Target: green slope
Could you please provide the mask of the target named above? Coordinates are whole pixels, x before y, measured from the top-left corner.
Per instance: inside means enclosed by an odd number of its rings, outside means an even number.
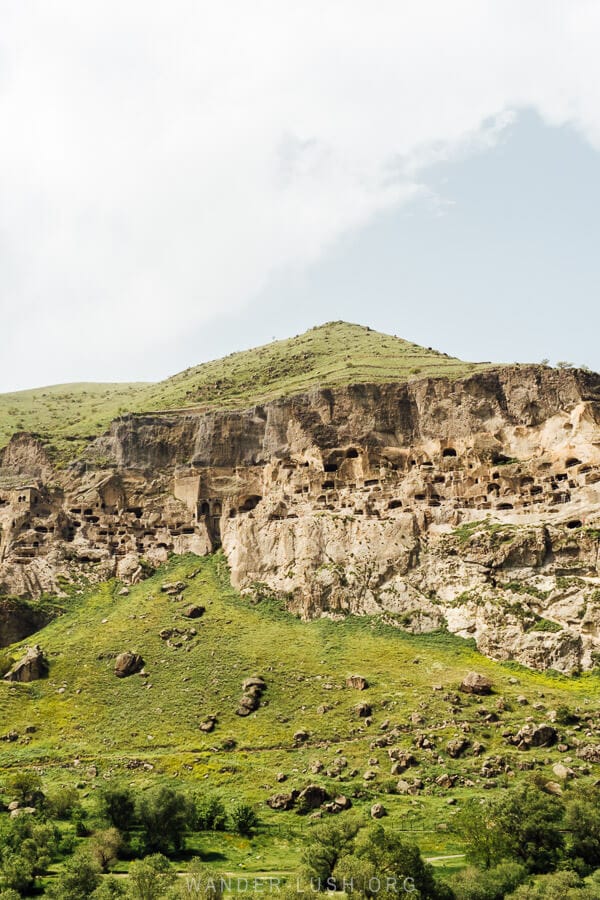
[[[594,718],[600,707],[600,682],[596,674],[573,679],[492,662],[479,655],[470,643],[446,634],[412,636],[368,618],[303,623],[282,610],[273,600],[252,604],[232,591],[222,556],[208,558],[180,557],[121,597],[121,584],[111,581],[66,602],[67,612],[34,637],[50,655],[50,678],[22,686],[0,683],[0,715],[4,731],[16,730],[20,740],[3,744],[0,772],[40,766],[46,784],[79,784],[85,796],[109,779],[126,779],[142,788],[161,780],[220,794],[229,803],[242,798],[256,805],[266,825],[260,856],[245,863],[262,871],[296,862],[301,848],[301,829],[310,824],[292,812],[273,812],[264,805],[268,796],[315,782],[352,798],[355,812],[368,816],[372,802],[384,802],[394,826],[416,825],[422,850],[431,855],[462,852],[455,836],[440,830],[454,815],[447,803],[449,795],[460,802],[473,795],[489,795],[480,773],[484,757],[502,755],[517,775],[496,778],[501,789],[531,776],[517,765],[525,758],[553,777],[543,761],[560,762],[564,757],[555,746],[523,753],[506,744],[501,732],[518,729],[529,717],[546,722],[550,711],[564,704]],[[372,748],[386,720],[404,730],[394,744],[413,751],[420,763],[402,776],[391,777],[387,748]],[[495,690],[489,699],[460,695],[455,715],[448,702],[464,675],[473,669],[490,676]],[[244,719],[235,714],[245,678],[258,673],[268,683],[261,709]],[[113,673],[114,653],[127,649],[142,653],[148,675],[117,679]],[[466,721],[471,746],[478,740],[486,747],[482,757],[469,750],[462,759],[450,759],[445,750],[447,741],[461,733]],[[158,632],[173,627],[197,627],[198,636],[176,649],[169,647]],[[426,787],[417,797],[389,793],[400,777],[424,779]],[[471,778],[474,786],[443,790],[433,779],[446,772]],[[226,867],[236,866],[245,855],[249,844],[237,842],[226,850]],[[434,735],[436,753],[414,749],[415,732]],[[176,580],[187,583],[181,600],[160,592],[163,582]],[[370,686],[364,693],[347,688],[344,680],[355,672],[367,677]],[[180,616],[189,603],[205,604],[206,614],[193,622]],[[355,706],[364,700],[373,706],[373,721],[370,726],[357,716]],[[582,732],[570,726],[556,726],[570,747]],[[338,778],[325,773],[341,754],[349,762]],[[209,713],[219,717],[213,734],[205,734],[198,727]],[[298,746],[293,737],[300,728],[309,732],[306,742]],[[497,713],[498,723],[484,721],[483,708]],[[316,775],[309,767],[320,759],[325,769]],[[373,781],[362,780],[367,768],[376,772]],[[234,752],[224,749],[229,738],[237,742]],[[98,766],[98,778],[87,773],[90,764]],[[516,701],[520,694],[530,699],[525,708]],[[288,777],[283,785],[276,782],[279,771]],[[283,842],[281,828],[290,830]]]
[[[313,329],[299,336],[202,364],[156,384],[73,384],[0,395],[0,446],[4,445],[15,431],[23,430],[43,434],[62,455],[73,455],[84,446],[87,438],[101,433],[115,416],[129,412],[153,411],[176,408],[243,407],[257,402],[321,387],[366,382],[402,381],[429,376],[461,377],[479,368],[478,364],[466,363],[433,350],[357,325],[336,321]]]

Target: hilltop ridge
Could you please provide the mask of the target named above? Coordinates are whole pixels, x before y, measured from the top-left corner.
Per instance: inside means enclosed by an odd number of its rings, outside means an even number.
[[[73,457],[84,448],[89,439],[101,434],[115,417],[128,413],[159,411],[176,408],[240,408],[313,389],[360,383],[402,382],[421,377],[460,377],[479,370],[485,364],[464,362],[441,352],[359,325],[338,321],[315,327],[302,334],[200,364],[157,383],[107,384],[82,383],[59,385],[0,395],[0,448],[19,430],[41,435],[65,457]]]

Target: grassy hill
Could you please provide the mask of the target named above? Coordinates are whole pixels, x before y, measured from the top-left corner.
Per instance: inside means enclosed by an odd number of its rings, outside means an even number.
[[[64,455],[72,456],[85,445],[86,439],[101,433],[118,414],[179,408],[241,407],[314,388],[364,382],[402,381],[429,376],[461,377],[477,369],[479,364],[466,363],[442,353],[358,325],[334,322],[313,329],[299,336],[228,356],[187,370],[156,384],[70,384],[0,395],[0,448],[14,432],[22,430],[42,434]]]
[[[269,598],[252,603],[232,590],[224,557],[179,557],[125,595],[116,580],[79,593],[64,601],[65,613],[35,636],[51,660],[49,678],[29,684],[0,683],[0,714],[4,732],[16,731],[19,739],[3,744],[0,779],[13,772],[36,768],[47,786],[75,785],[89,804],[101,785],[124,780],[142,790],[158,782],[220,795],[228,806],[241,799],[255,805],[263,824],[255,839],[221,835],[194,837],[203,853],[215,853],[226,871],[291,871],[298,863],[303,837],[313,820],[290,812],[273,812],[264,803],[270,795],[315,783],[352,798],[353,814],[368,818],[372,803],[383,802],[391,826],[411,833],[428,857],[457,855],[452,864],[462,864],[464,848],[448,828],[463,800],[487,794],[491,782],[480,775],[484,758],[504,756],[514,773],[493,779],[498,791],[533,775],[518,766],[523,759],[548,779],[557,780],[548,766],[569,756],[554,747],[522,752],[507,744],[501,733],[516,730],[532,715],[536,722],[547,721],[551,711],[567,706],[584,718],[597,716],[600,705],[600,679],[596,673],[573,679],[492,662],[478,654],[471,643],[444,633],[415,637],[370,618],[302,623]],[[414,753],[419,763],[403,775],[392,777],[388,748],[373,743],[396,725],[402,734],[393,744]],[[267,683],[261,707],[245,719],[236,715],[244,678],[260,674]],[[470,669],[491,677],[495,692],[487,699],[457,693],[458,684]],[[114,677],[114,656],[125,649],[143,654],[147,676]],[[416,797],[394,793],[398,777],[423,779],[424,787]],[[458,735],[466,735],[471,746],[459,760],[449,757],[445,745]],[[472,780],[448,790],[434,782],[444,772]],[[358,673],[368,679],[369,688],[361,693],[346,686],[346,677]],[[180,599],[160,591],[163,583],[181,580],[186,586]],[[190,621],[180,614],[192,602],[206,607],[204,617]],[[557,725],[562,739],[572,746],[582,727]],[[197,629],[189,641],[175,635],[168,646],[163,629]],[[357,715],[356,705],[368,701],[373,711],[371,725]],[[420,733],[432,739],[434,750],[416,749],[415,736]],[[208,715],[218,716],[215,730],[208,735],[199,728]],[[294,739],[300,729],[308,733],[305,741]],[[486,748],[477,756],[473,750],[478,741]],[[18,658],[24,645],[10,649]],[[341,756],[347,764],[334,773]],[[279,785],[278,772],[287,778]],[[525,696],[527,707],[516,699]]]

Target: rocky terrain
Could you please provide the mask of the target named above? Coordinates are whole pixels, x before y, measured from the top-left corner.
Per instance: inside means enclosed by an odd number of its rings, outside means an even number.
[[[243,409],[180,410],[120,416],[104,435],[89,441],[83,455],[66,466],[55,462],[42,437],[16,432],[0,453],[0,594],[32,601],[29,605],[3,603],[3,644],[36,628],[30,611],[44,594],[60,595],[67,584],[79,580],[103,581],[113,576],[134,584],[173,553],[207,554],[221,546],[229,562],[233,585],[252,598],[267,595],[284,597],[288,608],[304,618],[378,613],[400,628],[419,633],[443,628],[474,640],[485,655],[565,672],[594,667],[600,647],[600,375],[533,365],[484,369],[464,378],[428,377],[402,382],[318,388]]]

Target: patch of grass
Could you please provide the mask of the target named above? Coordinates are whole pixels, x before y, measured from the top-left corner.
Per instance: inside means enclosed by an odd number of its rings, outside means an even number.
[[[548,710],[568,706],[593,719],[600,708],[600,678],[592,673],[573,679],[551,672],[533,672],[515,664],[499,664],[479,655],[473,643],[444,632],[413,636],[377,617],[349,616],[339,623],[325,619],[304,623],[267,595],[243,598],[231,588],[223,555],[176,557],[154,575],[120,596],[121,583],[112,580],[70,598],[63,615],[35,636],[51,660],[49,678],[29,684],[0,683],[0,715],[4,732],[17,731],[19,740],[3,743],[0,782],[15,771],[39,771],[46,789],[76,785],[89,807],[101,785],[123,781],[141,791],[159,782],[203,794],[219,794],[228,810],[240,802],[251,803],[263,822],[253,839],[230,835],[198,835],[190,849],[218,855],[217,864],[228,871],[289,872],[297,866],[304,839],[315,823],[308,817],[269,810],[264,801],[275,792],[298,790],[315,781],[333,793],[351,797],[355,813],[368,821],[373,802],[385,803],[389,826],[415,838],[428,857],[463,852],[462,845],[450,829],[454,812],[468,797],[484,795],[480,759],[469,752],[455,761],[445,753],[446,744],[467,722],[469,740],[483,742],[486,755],[503,755],[516,773],[514,782],[529,776],[516,766],[521,754],[503,740],[502,731],[521,728],[532,705],[524,710],[515,699],[521,693],[545,705],[536,715],[544,722]],[[374,744],[385,732],[385,720],[400,730],[395,745],[415,753],[420,765],[393,779],[387,749]],[[244,719],[236,715],[244,678],[260,674],[267,683],[259,709]],[[148,675],[117,679],[113,673],[115,653],[129,649],[142,654]],[[472,669],[491,678],[495,695],[482,699],[456,692],[461,680]],[[399,777],[422,778],[427,786],[417,797],[388,793]],[[451,791],[458,805],[447,806],[448,793],[434,784],[444,771],[462,776],[470,782]],[[174,649],[159,634],[173,627],[197,630],[197,634]],[[562,758],[554,747],[529,751],[526,758],[537,765]],[[500,728],[485,724],[481,708],[495,709],[497,696],[504,697]],[[163,581],[186,582],[181,601],[161,592]],[[345,686],[350,674],[363,674],[370,686],[362,693]],[[188,621],[180,614],[191,603],[206,607],[203,618]],[[436,749],[425,752],[414,747],[416,732],[428,734]],[[373,707],[372,725],[357,716],[355,707],[364,700]],[[210,715],[218,716],[214,732],[206,734],[199,726]],[[348,761],[338,777],[332,770],[340,755]],[[298,745],[293,735],[304,728],[309,739]],[[573,743],[569,726],[560,726],[561,738]],[[373,782],[362,779],[367,768],[377,773]],[[26,642],[9,649],[16,658]],[[319,773],[312,771],[317,759],[324,765]],[[279,785],[278,772],[287,778]]]

